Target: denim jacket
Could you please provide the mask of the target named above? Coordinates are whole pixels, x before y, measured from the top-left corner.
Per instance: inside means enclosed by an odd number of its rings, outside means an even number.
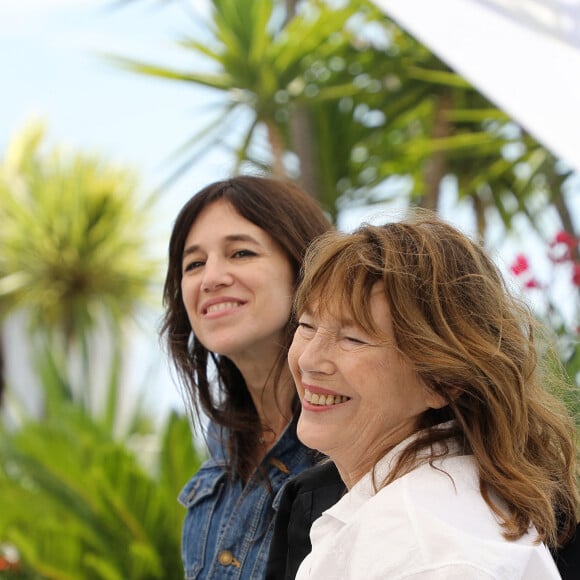
[[[207,442],[211,457],[185,486],[179,496],[179,501],[187,508],[182,537],[182,556],[186,579],[257,580],[264,577],[272,534],[275,512],[273,506],[288,479],[312,466],[314,462],[314,454],[297,440],[294,423],[291,423],[262,461],[262,466],[266,469],[272,488],[271,492],[256,471],[244,486],[238,479],[232,481],[226,474],[224,467],[227,461],[227,452],[220,443],[219,428],[211,427]]]

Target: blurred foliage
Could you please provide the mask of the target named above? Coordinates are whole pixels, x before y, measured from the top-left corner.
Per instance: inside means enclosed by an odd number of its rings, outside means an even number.
[[[0,316],[19,308],[26,309],[35,328],[68,346],[94,328],[100,316],[104,316],[115,322],[136,311],[139,304],[146,300],[159,264],[147,255],[148,217],[153,199],[139,200],[136,179],[129,171],[106,163],[101,159],[78,153],[70,154],[58,147],[48,151],[42,149],[45,131],[42,124],[35,123],[28,126],[10,143],[0,170],[0,243],[2,247],[0,258]]]
[[[571,220],[562,192],[572,172],[471,85],[397,25],[370,0],[303,0],[295,3],[278,0],[210,0],[210,18],[190,18],[191,32],[177,41],[191,65],[179,67],[170,63],[152,63],[110,54],[111,61],[134,72],[215,90],[215,101],[210,110],[192,109],[197,118],[207,119],[205,126],[176,152],[179,163],[169,179],[174,179],[195,166],[212,147],[230,147],[238,163],[233,172],[244,166],[297,178],[333,216],[342,208],[404,198],[410,203],[438,209],[443,180],[455,182],[458,197],[471,205],[482,238],[490,221],[510,229],[514,216],[522,215],[534,228],[549,204],[559,212],[564,228],[573,233]]]
[[[46,391],[46,412],[51,413],[51,405],[60,399],[74,400],[88,409],[91,404],[91,389],[106,393],[102,419],[112,429],[117,419],[120,376],[123,369],[123,326],[150,307],[160,290],[155,278],[160,269],[160,261],[152,256],[149,247],[149,230],[154,197],[139,198],[136,177],[130,172],[94,156],[69,152],[61,147],[45,148],[46,131],[42,123],[30,123],[9,144],[0,168],[0,321],[12,314],[20,312],[30,326],[29,345]]]
[[[577,387],[570,402],[580,423],[580,398],[578,389],[580,389],[580,238],[576,238],[562,229],[550,241],[547,255],[548,271],[542,276],[533,268],[527,255],[523,253],[517,254],[509,269],[515,277],[526,295],[532,300],[539,318],[555,333],[557,348],[571,383]],[[561,300],[566,295],[566,304]]]
[[[30,420],[15,432],[0,430],[0,487],[2,491],[0,515],[0,543],[15,545],[21,557],[19,578],[126,580],[175,579],[183,577],[180,553],[181,524],[184,511],[175,499],[184,482],[199,468],[201,458],[192,445],[189,422],[182,416],[171,414],[162,434],[160,447],[148,451],[158,459],[148,473],[129,446],[116,440],[77,405],[62,406],[60,415],[43,422]]]
[[[42,421],[23,415],[17,424],[0,426],[0,565],[6,564],[5,547],[17,549],[20,568],[13,577],[36,579],[167,579],[183,577],[179,553],[182,510],[174,498],[203,459],[193,446],[186,417],[172,414],[158,434],[146,409],[137,402],[122,437],[118,431],[125,348],[123,325],[148,307],[151,292],[159,297],[158,264],[146,245],[154,196],[138,196],[136,176],[97,157],[46,148],[43,125],[29,126],[11,143],[0,168],[0,323],[13,313],[22,313],[27,321],[35,368],[46,401]],[[194,65],[181,68],[109,55],[114,63],[142,74],[214,89],[216,97],[212,111],[193,110],[208,123],[177,150],[169,183],[196,165],[213,146],[230,148],[236,161],[234,173],[244,168],[297,178],[335,216],[342,208],[404,198],[409,203],[438,208],[443,182],[456,184],[458,199],[469,203],[482,238],[492,220],[508,230],[519,215],[544,236],[540,220],[549,208],[555,209],[565,231],[577,237],[563,191],[570,186],[571,172],[492,103],[368,1],[301,0],[293,11],[281,0],[211,0],[210,19],[191,21],[192,31],[178,43]],[[547,319],[562,339],[560,353],[571,376],[578,377],[580,358],[577,336],[557,319]],[[92,409],[90,393],[95,389],[105,394],[103,410]],[[578,396],[565,401],[578,412]],[[104,355],[96,346],[107,343]]]
[[[161,291],[156,277],[161,267],[149,248],[153,195],[141,200],[134,174],[99,158],[58,148],[47,149],[43,124],[31,124],[12,140],[0,168],[0,323],[17,312],[27,324],[27,342],[45,406],[39,416],[30,416],[18,402],[35,391],[29,384],[11,384],[0,426],[0,576],[33,579],[86,580],[168,579],[184,577],[180,555],[181,521],[185,512],[176,499],[178,492],[199,466],[203,456],[194,446],[188,418],[174,412],[162,422],[144,405],[143,392],[134,395],[129,408],[121,402],[129,387],[125,371],[127,347],[125,327],[147,311]]]

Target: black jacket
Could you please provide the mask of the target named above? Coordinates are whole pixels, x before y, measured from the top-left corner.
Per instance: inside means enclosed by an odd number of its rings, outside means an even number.
[[[266,580],[294,580],[298,569],[302,561],[311,550],[309,531],[312,523],[327,509],[336,503],[347,490],[334,464],[329,460],[303,472],[287,483],[282,495],[276,519],[266,572]],[[580,580],[580,523],[572,540],[553,554],[563,580]]]
[[[347,490],[334,464],[329,460],[303,472],[288,482],[283,492],[277,514],[266,572],[265,580],[293,580],[302,561],[312,550],[309,533],[312,523],[327,509],[336,503]]]

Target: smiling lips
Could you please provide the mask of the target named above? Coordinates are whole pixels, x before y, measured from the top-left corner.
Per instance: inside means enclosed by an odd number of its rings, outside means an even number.
[[[204,315],[236,309],[244,304],[240,302],[228,301],[225,302],[220,302],[212,304],[203,309],[203,313]]]
[[[347,402],[351,398],[341,395],[323,394],[313,393],[309,390],[305,388],[304,396],[304,400],[312,405],[319,406],[331,406]]]

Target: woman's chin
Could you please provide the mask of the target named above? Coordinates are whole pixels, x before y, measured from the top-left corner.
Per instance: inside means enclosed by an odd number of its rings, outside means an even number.
[[[312,425],[307,421],[303,420],[302,416],[298,419],[297,430],[297,434],[300,441],[306,446],[321,452],[327,455],[330,448],[332,447],[329,443],[329,433],[319,425]]]

